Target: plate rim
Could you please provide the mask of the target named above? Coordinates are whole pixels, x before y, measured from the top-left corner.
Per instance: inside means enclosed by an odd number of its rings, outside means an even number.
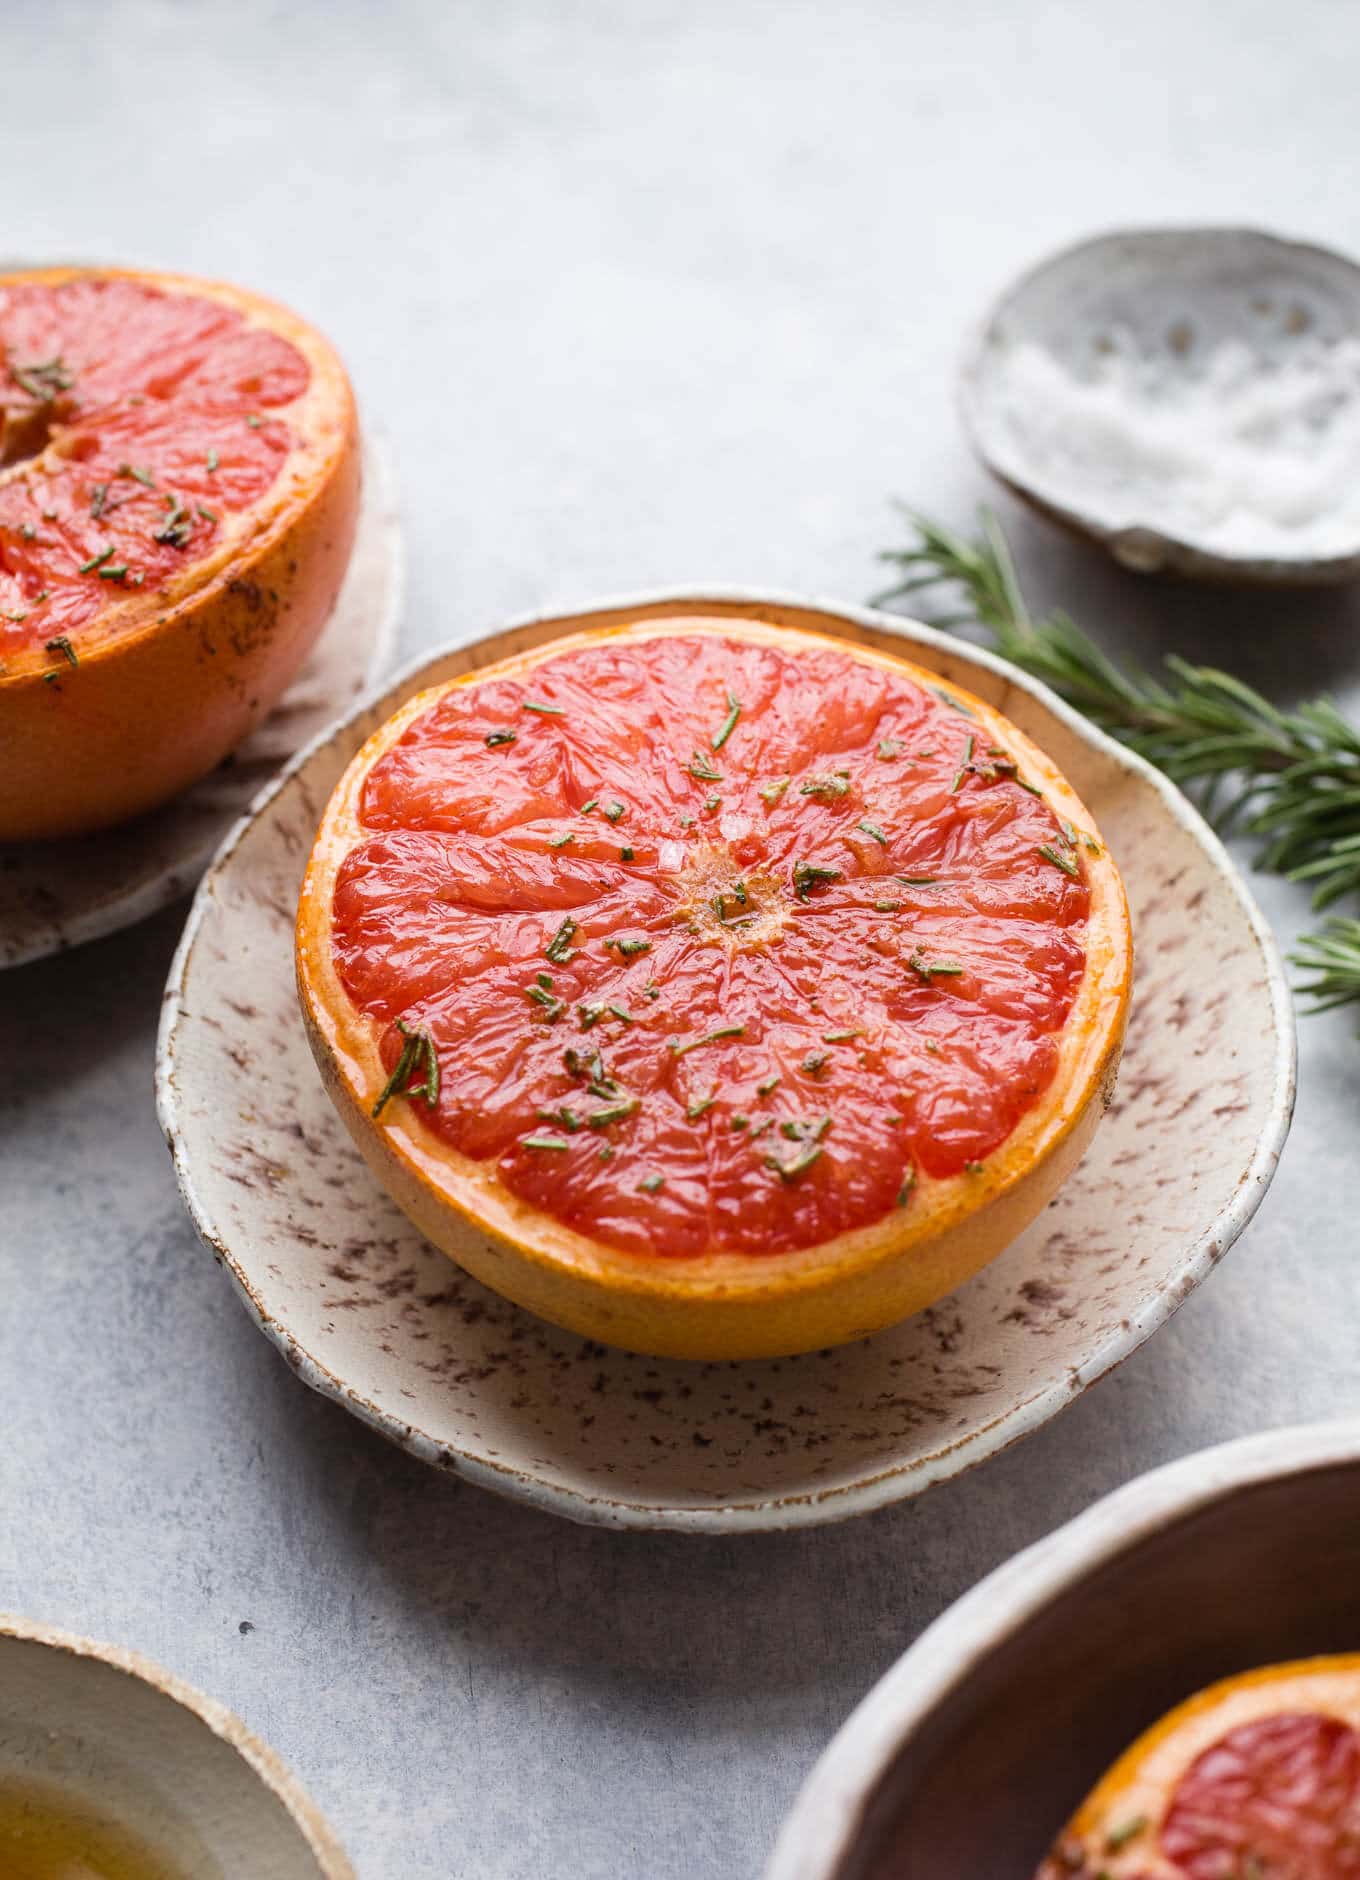
[[[321,1880],[356,1880],[353,1867],[318,1806],[280,1754],[246,1726],[234,1711],[136,1650],[99,1641],[0,1608],[0,1641],[12,1640],[62,1652],[69,1657],[100,1663],[143,1683],[196,1718],[243,1760],[265,1789],[280,1802],[316,1860]]]
[[[129,894],[115,894],[99,904],[63,920],[63,938],[57,939],[50,932],[25,950],[0,959],[0,974],[57,956],[137,925],[193,890],[235,825],[235,818],[223,831],[196,846],[170,868]],[[385,436],[365,428],[363,438],[364,503],[372,501],[384,546],[387,569],[387,599],[377,618],[353,705],[360,706],[381,685],[399,636],[405,608],[408,568],[393,453]],[[332,718],[308,742],[309,746],[340,722]],[[185,797],[216,774],[214,770],[182,793]],[[240,814],[249,814],[259,794],[258,790]],[[274,715],[272,710],[256,728],[264,731]],[[313,650],[322,648],[329,617]]]
[[[1283,1426],[1232,1438],[1158,1465],[1099,1497],[1066,1521],[996,1567],[943,1609],[860,1699],[824,1747],[796,1793],[762,1873],[762,1880],[834,1880],[839,1862],[853,1847],[864,1803],[915,1727],[999,1645],[1112,1559],[1198,1511],[1259,1484],[1342,1466],[1360,1466],[1360,1415]]]
[[[641,1530],[717,1534],[778,1531],[834,1523],[908,1499],[987,1460],[1046,1423],[1147,1341],[1203,1281],[1249,1222],[1269,1187],[1292,1122],[1296,1085],[1296,1035],[1292,998],[1274,936],[1237,866],[1205,819],[1161,771],[1096,727],[1049,689],[989,651],[910,618],[867,607],[782,590],[704,583],[603,597],[572,608],[538,609],[416,657],[303,746],[259,791],[223,839],[199,884],[168,975],[157,1034],[155,1066],[156,1111],[186,1208],[202,1241],[228,1273],[246,1311],[301,1379],[418,1459],[484,1488],[579,1523]],[[311,1353],[261,1303],[198,1193],[179,1121],[175,1046],[193,954],[215,900],[215,885],[248,832],[317,751],[346,730],[413,689],[432,665],[492,639],[561,622],[564,636],[590,615],[683,605],[699,612],[708,603],[831,615],[987,671],[1045,706],[1078,739],[1155,790],[1165,812],[1200,846],[1241,907],[1265,971],[1274,1046],[1270,1100],[1264,1128],[1229,1200],[1195,1238],[1163,1286],[1063,1378],[1031,1394],[988,1424],[924,1462],[889,1467],[836,1487],[693,1508],[631,1502],[624,1497],[590,1494],[454,1449],[369,1401]]]

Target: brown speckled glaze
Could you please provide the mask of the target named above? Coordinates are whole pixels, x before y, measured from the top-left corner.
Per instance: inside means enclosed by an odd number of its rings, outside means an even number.
[[[0,844],[0,969],[15,966],[109,934],[142,919],[190,891],[226,832],[279,766],[372,687],[388,667],[400,617],[403,581],[402,552],[391,477],[382,449],[369,445],[364,456],[364,492],[351,562],[332,615],[312,656],[267,721],[224,763],[165,807],[117,828],[84,838],[22,845]]]
[[[168,987],[157,1070],[160,1113],[191,1213],[255,1316],[302,1377],[424,1459],[576,1519],[620,1525],[724,1530],[830,1521],[916,1493],[1034,1429],[1148,1336],[1213,1266],[1265,1193],[1288,1126],[1293,1094],[1293,1019],[1273,944],[1220,845],[1169,784],[997,660],[925,629],[869,612],[721,592],[608,604],[581,615],[529,622],[425,662],[301,757],[259,800],[202,884]],[[421,1238],[373,1181],[330,1106],[304,1040],[292,978],[292,930],[298,885],[324,801],[359,742],[409,692],[580,627],[681,611],[755,616],[900,650],[999,706],[1048,751],[1091,808],[1122,871],[1133,910],[1139,964],[1122,1078],[1092,1152],[1037,1223],[964,1289],[903,1326],[864,1343],[799,1358],[726,1364],[667,1362],[623,1353],[564,1334],[485,1291]]]

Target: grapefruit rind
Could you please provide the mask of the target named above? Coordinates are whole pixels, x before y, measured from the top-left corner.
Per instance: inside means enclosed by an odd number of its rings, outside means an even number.
[[[142,282],[157,290],[219,301],[296,346],[311,370],[302,396],[269,412],[295,432],[295,441],[266,496],[246,510],[223,513],[214,549],[153,590],[117,591],[80,633],[77,665],[69,671],[40,640],[8,655],[0,672],[0,745],[6,756],[5,787],[0,793],[0,841],[47,839],[113,826],[164,802],[214,767],[251,733],[295,676],[330,615],[346,571],[359,514],[360,458],[357,413],[347,375],[333,348],[315,329],[283,307],[231,285],[178,275],[111,268],[50,268],[0,275],[0,283],[57,285],[86,276]],[[59,434],[38,454],[0,469],[0,481],[19,480],[63,446]]]
[[[723,1252],[663,1259],[613,1249],[511,1194],[495,1168],[459,1153],[424,1124],[415,1105],[388,1106],[377,1123],[370,1112],[389,1078],[377,1044],[383,1028],[354,1008],[337,974],[332,953],[332,899],[338,867],[362,836],[359,799],[372,764],[447,690],[446,684],[413,696],[362,746],[335,790],[312,853],[301,892],[297,933],[298,985],[309,1041],[332,1099],[377,1178],[426,1236],[484,1284],[546,1319],[601,1342],[663,1356],[712,1359],[787,1355],[854,1340],[898,1322],[948,1294],[1010,1243],[1050,1200],[1086,1149],[1111,1096],[1127,1017],[1132,955],[1127,908],[1118,872],[1102,841],[1085,866],[1091,895],[1085,970],[1061,1036],[1057,1071],[1050,1085],[979,1173],[918,1181],[908,1209],[811,1246],[764,1258]],[[705,620],[686,616],[592,629],[555,640],[452,680],[454,688],[520,675],[551,658],[614,636],[639,640],[701,632],[775,645],[837,650],[931,687],[937,677],[907,661],[825,635],[730,617]],[[1057,813],[1097,835],[1092,818],[1050,759],[996,710],[953,682],[950,687],[986,732],[1006,741]]]

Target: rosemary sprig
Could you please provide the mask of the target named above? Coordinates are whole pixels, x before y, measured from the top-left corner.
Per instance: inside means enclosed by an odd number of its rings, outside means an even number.
[[[977,538],[968,539],[908,510],[912,541],[883,555],[901,574],[877,605],[924,595],[927,617],[942,628],[981,627],[994,651],[1051,688],[1103,729],[1140,753],[1190,793],[1221,829],[1238,829],[1261,840],[1257,868],[1311,884],[1318,910],[1360,890],[1360,733],[1325,695],[1285,712],[1232,674],[1167,655],[1164,678],[1115,664],[1065,613],[1033,618],[1020,588],[1007,542],[995,517],[984,509]],[[1360,999],[1360,920],[1333,920],[1301,940],[1293,960],[1316,977],[1303,987],[1318,1010]],[[929,603],[937,597],[953,610],[937,615]]]

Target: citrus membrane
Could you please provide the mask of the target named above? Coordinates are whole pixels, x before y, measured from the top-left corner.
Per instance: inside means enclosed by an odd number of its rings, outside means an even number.
[[[1085,970],[1089,863],[1102,852],[1095,833],[1058,816],[996,726],[945,685],[837,649],[694,631],[580,643],[519,673],[446,687],[371,764],[359,795],[359,834],[335,876],[330,941],[335,971],[352,1006],[378,1027],[388,1083],[374,1107],[382,1123],[404,1109],[454,1150],[494,1169],[510,1193],[599,1243],[645,1255],[781,1254],[909,1210],[919,1179],[979,1175],[1054,1079],[1061,1035]]]

